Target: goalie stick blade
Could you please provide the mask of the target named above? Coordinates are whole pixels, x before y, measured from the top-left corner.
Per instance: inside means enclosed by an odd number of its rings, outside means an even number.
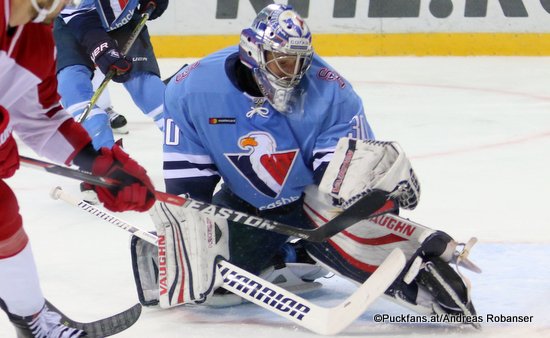
[[[63,324],[85,331],[87,334],[86,338],[99,338],[111,336],[119,333],[131,327],[139,318],[141,314],[142,307],[139,303],[119,313],[96,321],[88,322],[78,322],[68,317],[48,301],[46,301],[47,306],[62,316],[61,320]]]
[[[311,302],[266,281],[226,261],[217,262],[224,281],[223,288],[245,299],[318,334],[325,335],[333,335],[342,331],[367,310],[372,303],[381,296],[402,271],[406,263],[405,257],[401,249],[395,249],[369,278],[364,284],[342,303],[332,308],[327,308],[316,305]]]

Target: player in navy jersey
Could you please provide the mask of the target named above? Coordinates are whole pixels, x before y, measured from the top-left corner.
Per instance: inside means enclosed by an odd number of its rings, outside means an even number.
[[[54,23],[54,36],[58,53],[57,60],[57,75],[62,103],[68,112],[78,119],[90,101],[94,93],[92,80],[96,66],[105,74],[112,70],[116,71],[112,81],[122,83],[142,112],[152,118],[161,130],[164,124],[163,117],[163,95],[165,86],[160,77],[160,73],[146,25],[142,30],[126,56],[121,51],[140,18],[140,13],[151,4],[155,5],[155,9],[150,16],[150,20],[158,18],[168,6],[168,0],[127,0],[121,1],[99,0],[83,0],[77,6],[69,5],[61,13]],[[112,125],[108,110],[96,103],[82,124],[92,138],[94,147],[98,149],[104,146],[111,147],[115,142],[112,129],[121,125]],[[87,184],[82,183],[81,188],[84,199],[92,203],[97,203],[97,197]]]
[[[413,209],[418,203],[420,187],[408,159],[394,142],[371,141],[374,137],[366,117],[362,101],[349,82],[313,51],[311,33],[306,23],[289,5],[272,4],[262,10],[249,28],[242,30],[239,45],[218,51],[182,69],[168,84],[165,94],[164,176],[167,191],[279,222],[300,228],[313,228],[326,222],[374,188],[386,191],[399,200],[399,207]],[[363,283],[389,253],[388,248],[408,246],[406,238],[384,234],[375,238],[364,232],[379,233],[381,227],[375,223],[357,224],[323,243],[302,241],[289,244],[287,236],[233,222],[212,218],[176,207],[161,204],[154,207],[153,216],[159,234],[166,242],[166,248],[185,248],[180,257],[174,256],[172,267],[170,250],[159,250],[159,261],[166,265],[168,285],[162,285],[172,290],[177,283],[183,285],[185,296],[164,301],[162,291],[159,304],[203,303],[217,286],[213,263],[219,257],[260,276],[272,267],[294,262],[317,263],[357,283]],[[386,293],[393,299],[430,312],[438,300],[425,288],[420,288],[416,282],[406,284],[399,278]],[[151,285],[145,282],[138,263],[138,289],[143,296]],[[211,244],[212,233],[200,234],[214,222],[217,226],[216,241]],[[170,278],[170,271],[186,271],[183,277]],[[220,180],[224,180],[219,191],[214,192]],[[443,248],[451,240],[445,237]],[[133,256],[139,256],[139,244]],[[350,170],[338,172],[344,166]]]
[[[163,125],[163,111],[162,98],[165,86],[160,77],[159,69],[146,26],[143,29],[127,55],[122,54],[121,50],[140,18],[140,14],[150,4],[155,4],[155,9],[150,16],[150,20],[158,18],[168,6],[168,0],[130,0],[120,1],[98,0],[84,0],[77,6],[67,6],[55,22],[54,33],[58,53],[57,62],[57,73],[60,93],[64,107],[77,119],[89,102],[94,92],[91,80],[96,66],[105,74],[111,70],[116,70],[113,80],[123,84],[140,110],[154,120],[161,130]],[[107,111],[95,105],[83,125],[92,137],[96,148],[113,145],[114,140]]]

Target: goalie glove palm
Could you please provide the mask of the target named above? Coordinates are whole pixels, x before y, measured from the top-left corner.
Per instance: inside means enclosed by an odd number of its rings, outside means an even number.
[[[420,188],[419,183],[408,159],[400,147],[396,142],[387,142],[341,138],[337,146],[333,158],[326,170],[319,187],[321,191],[330,195],[345,209],[355,203],[358,199],[376,189],[390,193],[390,197],[397,199],[401,207],[407,209],[414,209],[418,203],[420,195]]]

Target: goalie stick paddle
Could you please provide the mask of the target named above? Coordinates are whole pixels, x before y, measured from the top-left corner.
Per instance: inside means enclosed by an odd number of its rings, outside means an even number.
[[[396,247],[369,278],[350,296],[346,300],[334,307],[323,307],[315,304],[242,269],[224,260],[220,260],[217,264],[223,278],[223,288],[249,301],[316,333],[324,335],[331,335],[339,333],[347,327],[357,318],[366,311],[371,304],[381,295],[401,273],[406,263],[405,254]],[[63,191],[59,186],[52,190],[51,195],[53,199],[60,199],[133,234],[138,237],[152,244],[157,245],[157,236],[130,224],[115,216],[83,201],[77,199]]]
[[[46,301],[47,307],[53,310],[61,315],[61,322],[65,325],[85,331],[87,333],[86,338],[99,338],[111,336],[119,333],[125,330],[134,324],[139,318],[141,314],[142,307],[140,304],[136,304],[122,312],[93,322],[78,322],[68,317],[48,301]]]
[[[129,51],[145,25],[150,16],[155,9],[156,5],[152,1],[147,4],[146,10],[141,16],[140,20],[134,28],[129,37],[126,43],[121,51],[122,54],[126,55]],[[115,70],[110,70],[105,76],[105,77],[92,96],[89,103],[86,106],[83,112],[76,122],[83,123],[86,119],[99,98],[105,89],[110,80],[115,76]]]
[[[210,216],[222,218],[249,226],[303,239],[314,242],[322,242],[360,221],[366,219],[388,213],[397,209],[397,202],[391,199],[387,199],[387,192],[375,190],[364,196],[347,209],[325,224],[315,229],[301,229],[285,224],[204,202],[169,194],[164,192],[156,191],[155,196],[158,201],[174,204],[191,210],[195,210]],[[22,164],[29,167],[42,169],[50,173],[67,177],[106,187],[116,186],[118,182],[109,178],[97,177],[89,173],[51,163],[23,156],[19,156]]]

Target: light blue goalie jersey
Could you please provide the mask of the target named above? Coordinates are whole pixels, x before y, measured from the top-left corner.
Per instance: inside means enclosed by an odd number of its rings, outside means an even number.
[[[313,172],[321,163],[329,161],[339,138],[346,136],[365,139],[374,137],[366,119],[361,100],[353,90],[352,86],[319,57],[315,55],[312,65],[299,85],[306,91],[303,95],[303,112],[284,115],[274,110],[265,99],[252,97],[239,90],[226,75],[226,60],[238,53],[237,47],[231,47],[215,53],[181,70],[170,82],[165,93],[165,114],[164,175],[168,191],[178,191],[171,186],[185,179],[220,176],[231,191],[260,210],[278,207],[298,200],[306,187],[313,183]]]

